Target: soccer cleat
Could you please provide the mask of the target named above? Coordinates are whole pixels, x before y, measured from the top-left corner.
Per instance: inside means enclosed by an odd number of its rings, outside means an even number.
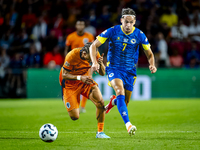
[[[137,126],[131,125],[127,128],[129,129],[127,130],[130,136],[135,135],[135,131],[137,130],[136,127]]]
[[[80,113],[86,113],[86,109],[81,107],[80,109]]]
[[[108,103],[105,107],[106,114],[109,113],[113,106],[114,107],[113,103],[112,105],[113,100],[117,99],[116,98],[116,96],[115,95],[111,95],[110,98],[110,100],[109,105]]]
[[[98,133],[97,131],[96,138],[111,138],[108,136],[103,132],[100,132]]]

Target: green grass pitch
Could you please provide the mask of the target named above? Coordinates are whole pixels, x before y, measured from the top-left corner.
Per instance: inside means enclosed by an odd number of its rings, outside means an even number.
[[[195,150],[200,149],[200,99],[155,99],[148,101],[131,101],[128,107],[130,120],[138,129],[135,136],[130,137],[127,132],[124,124],[118,112],[117,107],[113,108],[110,113],[106,115],[104,130],[107,135],[111,137],[111,139],[96,139],[95,137],[97,129],[97,122],[95,116],[95,107],[91,101],[88,101],[86,105],[87,112],[84,114],[80,114],[79,120],[73,121],[69,118],[68,114],[61,100],[56,99],[18,100],[0,100],[0,150],[13,150],[17,149],[22,150],[72,150],[149,150],[190,150],[188,149]],[[51,143],[44,143],[39,137],[39,128],[46,123],[53,123],[57,128],[59,133],[57,140]],[[105,104],[109,103],[105,100]]]

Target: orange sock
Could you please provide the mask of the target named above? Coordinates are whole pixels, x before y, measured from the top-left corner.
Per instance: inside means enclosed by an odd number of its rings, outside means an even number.
[[[81,107],[84,108],[85,108],[86,102],[87,102],[87,98],[83,96],[81,102]]]
[[[98,123],[98,132],[103,132],[104,127],[104,123]]]

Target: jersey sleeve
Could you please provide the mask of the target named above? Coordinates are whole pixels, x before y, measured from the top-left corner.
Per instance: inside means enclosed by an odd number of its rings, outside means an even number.
[[[146,50],[150,49],[150,44],[145,34],[141,31],[139,32],[139,36],[138,36],[141,44],[142,44],[143,49]]]
[[[71,64],[73,64],[73,60],[71,55],[68,54],[65,58],[64,64],[63,65],[63,69],[68,70],[66,71],[71,71],[73,69],[73,65]]]
[[[114,27],[112,27],[108,29],[103,32],[99,35],[98,34],[97,38],[101,43],[101,44],[105,43],[106,40],[112,36],[112,34]]]

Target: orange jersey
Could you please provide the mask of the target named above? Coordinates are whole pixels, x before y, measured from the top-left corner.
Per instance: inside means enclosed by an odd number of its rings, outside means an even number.
[[[80,54],[80,50],[83,48],[76,48],[71,51],[66,55],[64,63],[62,68],[61,69],[59,77],[60,85],[62,82],[62,70],[64,69],[68,70],[70,74],[75,75],[88,75],[88,71],[91,67],[89,62],[86,60],[81,59]],[[65,81],[65,85],[66,89],[67,87],[70,88],[74,83],[78,83],[83,81],[75,80],[67,80]],[[97,60],[100,56],[99,51],[97,54]]]
[[[87,32],[86,32],[81,36],[78,35],[76,31],[72,33],[67,36],[66,43],[65,42],[66,46],[71,46],[71,49],[82,47],[88,42],[93,42],[94,40],[94,39],[93,35]]]

